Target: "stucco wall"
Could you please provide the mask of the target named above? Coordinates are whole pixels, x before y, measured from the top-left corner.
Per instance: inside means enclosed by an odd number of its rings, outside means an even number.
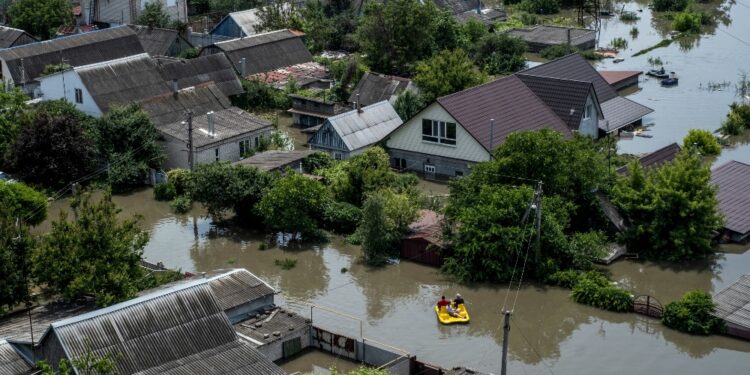
[[[89,93],[78,75],[74,70],[69,70],[60,74],[56,74],[40,78],[39,81],[43,100],[52,100],[65,99],[76,106],[76,108],[93,117],[99,117],[103,114],[96,104],[93,98]],[[82,89],[83,103],[77,103],[75,100],[75,89]]]
[[[394,163],[394,159],[399,158],[406,160],[406,170],[422,173],[425,173],[424,165],[431,165],[435,166],[436,178],[447,178],[462,175],[468,175],[472,167],[477,162],[424,154],[418,152],[389,148],[389,152],[391,161],[391,165],[398,168],[399,166]]]
[[[581,134],[589,136],[593,138],[597,138],[599,133],[598,126],[599,119],[600,115],[597,109],[596,103],[592,95],[589,95],[586,102],[586,106],[592,105],[593,109],[591,116],[587,119],[582,116],[581,122],[578,130]],[[585,115],[585,108],[584,113]]]
[[[239,142],[249,140],[252,146],[254,137],[258,137],[262,136],[269,137],[272,130],[271,125],[269,127],[226,140],[220,144],[212,145],[194,149],[194,165],[209,163],[216,161],[216,149],[219,148],[219,160],[235,162],[240,160]],[[167,170],[177,168],[188,168],[187,143],[165,135],[163,144],[165,148],[166,157],[163,168]]]

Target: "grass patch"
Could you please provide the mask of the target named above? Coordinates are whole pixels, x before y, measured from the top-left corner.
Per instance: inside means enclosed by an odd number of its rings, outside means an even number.
[[[289,270],[295,267],[297,263],[297,260],[289,258],[285,258],[283,259],[276,259],[275,262],[276,265],[279,266],[284,270]]]
[[[642,55],[643,55],[651,51],[659,48],[668,47],[675,40],[673,39],[664,39],[655,45],[648,48],[642,50],[632,55],[632,57],[636,57]]]

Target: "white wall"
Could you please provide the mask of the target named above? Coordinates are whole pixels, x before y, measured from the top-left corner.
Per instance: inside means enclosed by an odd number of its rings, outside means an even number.
[[[594,110],[590,117],[591,118],[586,119],[582,117],[580,125],[578,130],[581,134],[589,136],[596,139],[598,137],[599,131],[598,125],[601,114],[598,111],[597,103],[591,94],[587,97],[586,106],[591,105],[593,106]],[[585,113],[585,107],[584,109],[584,115]]]
[[[253,138],[261,136],[269,137],[273,127],[269,127],[228,139],[219,144],[206,146],[194,149],[194,165],[209,163],[216,161],[215,149],[219,147],[219,160],[235,162],[240,160],[239,142],[245,140],[249,140],[251,145],[253,144]],[[188,168],[187,147],[186,143],[169,136],[164,135],[165,140],[164,145],[167,158],[164,164],[164,169],[168,170],[176,168]]]
[[[76,106],[76,108],[91,116],[98,117],[102,116],[102,112],[97,106],[93,98],[86,89],[77,73],[73,70],[69,70],[62,73],[52,75],[39,78],[41,92],[43,101],[50,100],[65,99]],[[83,103],[76,103],[75,98],[75,89],[81,89],[83,96]]]
[[[489,154],[484,147],[479,144],[471,135],[436,102],[432,104],[400,127],[391,135],[387,142],[387,147],[400,150],[416,152],[424,154],[433,155],[456,159],[477,162],[489,160]],[[429,119],[457,123],[456,132],[456,145],[445,145],[422,141],[422,119]]]

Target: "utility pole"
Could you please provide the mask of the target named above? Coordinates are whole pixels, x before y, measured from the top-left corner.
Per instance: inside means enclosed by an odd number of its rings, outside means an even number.
[[[538,260],[540,254],[541,244],[540,240],[541,226],[542,202],[542,186],[543,184],[541,180],[538,182],[538,186],[536,196],[536,218],[535,222],[536,232],[536,242],[535,251]]]
[[[509,341],[510,323],[511,312],[507,310],[503,312],[504,314],[504,324],[503,329],[504,333],[503,337],[502,360],[501,375],[507,375],[507,357]]]
[[[192,118],[192,114],[193,116],[192,110],[188,110],[187,114],[188,118],[187,120],[188,130],[188,162],[189,170],[192,171],[194,162],[193,157],[193,137]]]

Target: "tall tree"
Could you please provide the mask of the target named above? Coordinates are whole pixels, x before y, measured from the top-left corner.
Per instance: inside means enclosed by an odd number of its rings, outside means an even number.
[[[479,40],[472,54],[473,58],[477,65],[483,68],[487,73],[495,75],[512,73],[524,68],[527,64],[524,55],[527,47],[524,41],[504,33],[492,33],[484,36]]]
[[[11,183],[0,181],[0,215],[12,219],[18,219],[25,224],[36,225],[40,223],[46,219],[47,211],[47,197],[42,193],[37,191],[21,182],[13,182]]]
[[[7,91],[0,90],[0,108],[3,108],[0,112],[0,170],[6,170],[10,168],[11,151],[19,132],[19,126],[20,118],[29,107],[25,104],[29,98],[18,88],[14,88],[13,90]]]
[[[32,184],[55,188],[63,186],[69,182],[84,176],[93,169],[95,157],[95,146],[86,130],[89,126],[87,116],[78,110],[70,103],[63,101],[46,101],[37,106],[38,107],[22,120],[20,133],[13,148],[13,166],[16,173],[23,180]]]
[[[258,170],[258,168],[233,165],[228,162],[218,162],[198,165],[192,175],[191,182],[191,196],[194,201],[202,203],[209,215],[217,219],[225,217],[231,210],[243,221],[254,222],[258,218],[255,207],[262,197],[264,190],[270,187],[276,179],[276,175]]]
[[[466,53],[460,49],[451,51],[445,50],[418,64],[414,81],[420,89],[423,97],[426,103],[430,103],[439,97],[460,91],[483,83],[487,78],[485,74],[476,69]]]
[[[114,187],[120,189],[124,187],[142,184],[151,168],[159,168],[165,156],[162,148],[158,142],[159,135],[148,115],[135,104],[112,108],[106,115],[97,120],[92,132],[99,154],[100,160],[110,166],[109,181]]]
[[[613,202],[620,207],[621,211],[630,224],[628,228],[623,234],[623,238],[630,251],[638,252],[646,257],[678,262],[703,257],[713,252],[712,245],[713,232],[721,228],[723,220],[718,208],[715,187],[710,184],[711,171],[701,160],[696,151],[684,150],[674,161],[656,169],[644,171],[638,162],[630,163],[628,176],[618,180],[612,191]]]
[[[319,181],[304,176],[294,172],[289,172],[286,176],[277,181],[271,188],[267,190],[257,207],[258,212],[262,215],[266,224],[274,230],[290,233],[294,240],[300,236],[304,239],[320,237],[320,231],[318,227],[319,221],[322,217],[326,205],[330,199],[327,191]]]
[[[60,294],[67,300],[75,300],[93,294],[99,306],[107,306],[134,297],[138,290],[143,273],[140,262],[143,250],[148,241],[149,235],[138,227],[138,217],[122,220],[118,220],[119,209],[112,200],[110,193],[106,193],[99,201],[93,201],[90,193],[79,193],[74,199],[71,205],[75,217],[70,221],[66,212],[61,212],[58,220],[52,222],[52,229],[41,241],[40,245],[33,254],[33,273],[37,282]]]
[[[302,30],[302,21],[299,13],[293,3],[275,2],[261,8],[258,13],[259,23],[255,31],[257,32],[272,31],[282,29],[291,29]]]
[[[170,18],[166,12],[164,8],[162,3],[157,1],[157,2],[146,3],[141,14],[136,21],[137,24],[152,27],[156,27],[161,28],[165,27],[169,24]]]
[[[5,308],[11,309],[18,304],[29,300],[29,292],[27,279],[30,274],[29,255],[34,246],[34,240],[22,222],[17,224],[16,219],[0,214],[0,317],[4,312]]]
[[[407,90],[398,96],[395,102],[394,108],[404,122],[410,119],[422,110],[425,106],[424,102],[420,94]]]
[[[72,23],[73,17],[70,3],[66,0],[16,0],[8,10],[8,15],[13,26],[24,30],[45,40],[50,38],[56,34],[56,30],[59,26]]]

